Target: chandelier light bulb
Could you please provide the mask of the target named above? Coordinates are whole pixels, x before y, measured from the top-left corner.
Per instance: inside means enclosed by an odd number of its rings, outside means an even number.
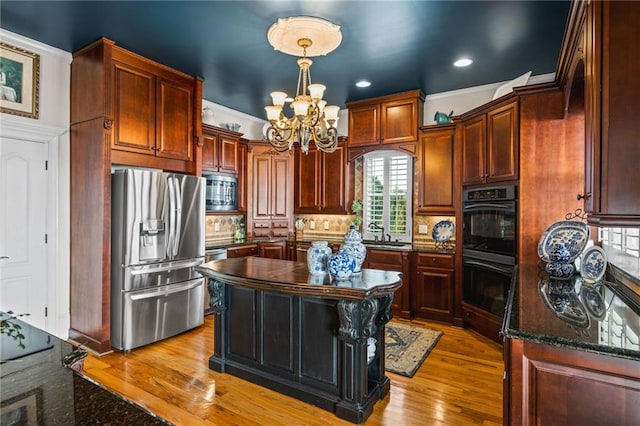
[[[337,106],[331,105],[324,107],[324,111],[325,119],[330,122],[332,120],[337,121],[338,119],[338,113],[340,108]]]
[[[282,107],[286,101],[287,95],[285,92],[276,91],[271,93],[271,95],[272,101],[274,106],[278,106]]]
[[[314,102],[316,102],[316,103],[322,99],[324,92],[326,88],[324,85],[320,84],[310,84],[308,87],[309,94]]]

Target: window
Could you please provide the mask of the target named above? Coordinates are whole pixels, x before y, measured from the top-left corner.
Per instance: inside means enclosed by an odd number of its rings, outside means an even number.
[[[364,158],[363,181],[363,238],[368,239],[380,238],[384,232],[385,239],[411,242],[411,195],[413,168],[412,157],[392,151],[380,151],[370,154],[366,154]]]

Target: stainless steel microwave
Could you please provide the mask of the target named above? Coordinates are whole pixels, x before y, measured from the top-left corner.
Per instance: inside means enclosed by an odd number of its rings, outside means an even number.
[[[237,210],[237,198],[238,194],[237,181],[236,177],[219,174],[210,174],[204,176],[206,180],[206,209],[208,212],[217,211],[232,211]]]

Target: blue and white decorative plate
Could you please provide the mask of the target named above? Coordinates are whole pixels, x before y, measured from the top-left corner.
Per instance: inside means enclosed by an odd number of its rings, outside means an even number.
[[[435,241],[439,243],[447,242],[453,237],[455,228],[453,223],[449,220],[442,220],[434,225],[432,232],[432,236]]]
[[[603,298],[596,288],[596,287],[591,284],[583,284],[581,287],[579,296],[587,311],[593,318],[595,320],[599,321],[605,318],[606,312],[606,305]]]
[[[606,268],[607,263],[605,251],[600,246],[593,246],[588,249],[582,254],[579,271],[582,278],[588,282],[597,282],[603,278]]]
[[[552,224],[542,235],[537,248],[537,252],[540,259],[546,262],[551,262],[549,254],[553,248],[560,244],[564,245],[565,248],[569,250],[570,255],[567,261],[569,263],[573,262],[581,253],[589,240],[590,232],[589,228],[586,223],[575,221],[560,221]]]

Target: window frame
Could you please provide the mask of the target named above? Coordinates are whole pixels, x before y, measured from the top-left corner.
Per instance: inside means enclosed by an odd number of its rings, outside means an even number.
[[[369,228],[369,217],[368,164],[368,160],[382,158],[384,162],[383,171],[384,178],[383,181],[383,216],[384,238],[387,239],[387,233],[391,236],[391,241],[398,241],[412,243],[413,193],[414,167],[414,160],[412,156],[401,152],[390,150],[367,152],[363,157],[363,182],[362,186],[363,198],[363,216],[362,231],[363,239],[368,240],[380,239],[381,231]],[[407,178],[406,195],[406,232],[401,234],[389,232],[390,212],[390,202],[391,198],[389,182],[391,178],[391,159],[395,157],[402,157],[406,159]]]

